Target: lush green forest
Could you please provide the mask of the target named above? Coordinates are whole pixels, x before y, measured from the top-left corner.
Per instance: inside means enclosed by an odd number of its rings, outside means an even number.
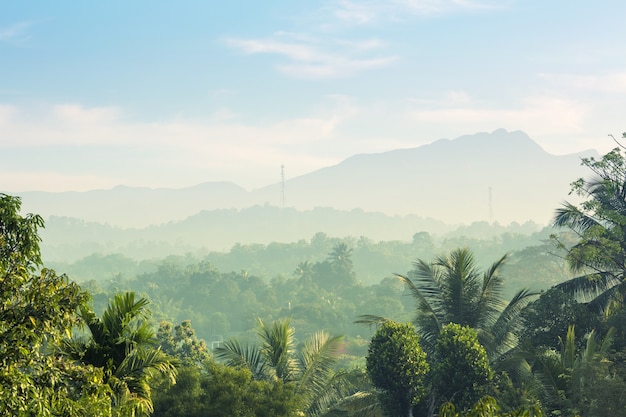
[[[528,232],[531,225],[502,226],[477,223],[440,237],[416,229],[411,241],[374,241],[364,237],[332,237],[322,232],[292,243],[233,245],[229,252],[171,256],[163,259],[135,260],[126,254],[91,255],[71,263],[43,263],[40,246],[43,218],[21,212],[21,199],[0,193],[0,358],[0,411],[5,415],[30,416],[496,416],[626,416],[626,324],[624,297],[626,286],[626,160],[620,148],[600,158],[583,160],[590,177],[573,182],[573,189],[585,202],[557,207],[552,227]]]

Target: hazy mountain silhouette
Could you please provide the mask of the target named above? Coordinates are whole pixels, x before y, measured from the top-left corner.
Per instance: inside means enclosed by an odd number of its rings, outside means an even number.
[[[285,206],[305,210],[321,207],[330,207],[341,210],[361,209],[367,212],[380,212],[392,215],[415,215],[421,218],[434,218],[450,224],[470,223],[474,221],[494,220],[501,223],[535,221],[541,224],[548,223],[556,209],[567,196],[572,180],[588,174],[579,163],[582,156],[598,156],[595,151],[559,156],[548,154],[523,132],[509,132],[502,130],[463,136],[453,140],[444,139],[416,148],[395,150],[383,153],[356,155],[333,166],[285,181]],[[283,184],[278,183],[250,192],[232,183],[211,182],[184,189],[157,189],[124,187],[84,192],[21,192],[24,211],[39,213],[43,216],[63,216],[127,227],[143,227],[187,218],[204,210],[239,209],[260,205],[281,206]]]
[[[580,163],[581,157],[598,156],[595,151],[559,156],[548,154],[522,131],[510,132],[501,129],[493,132],[463,136],[453,140],[442,139],[431,144],[411,149],[403,149],[377,154],[356,155],[336,165],[287,181],[285,185],[286,205],[306,209],[316,206],[328,206],[340,209],[362,208],[366,210],[404,215],[411,214],[439,219],[449,224],[467,223],[484,220],[494,220],[504,223],[532,220],[545,225],[550,221],[555,210],[568,195],[571,181],[588,174]],[[268,199],[279,193],[280,183],[254,192],[256,201]]]

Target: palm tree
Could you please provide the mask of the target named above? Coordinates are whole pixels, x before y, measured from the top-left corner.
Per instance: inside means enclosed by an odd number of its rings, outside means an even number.
[[[260,340],[259,344],[243,343],[235,339],[228,340],[215,351],[216,356],[228,365],[248,368],[256,380],[280,380],[286,383],[293,383],[302,402],[302,409],[306,416],[318,416],[342,398],[345,391],[345,375],[332,369],[342,343],[342,337],[332,337],[324,332],[316,332],[297,349],[293,330],[288,319],[278,320],[269,325],[259,318],[257,332]]]
[[[352,271],[353,264],[351,258],[353,250],[345,243],[337,243],[332,249],[328,257],[328,261],[335,267],[348,271]]]
[[[499,272],[508,255],[503,256],[483,272],[477,267],[472,252],[466,248],[459,248],[444,257],[438,257],[430,264],[421,259],[414,263],[414,268],[408,276],[396,275],[406,286],[417,303],[417,314],[415,324],[427,351],[431,351],[442,327],[449,323],[455,323],[475,329],[478,333],[479,341],[487,350],[491,364],[496,364],[502,359],[504,354],[517,346],[517,335],[521,327],[520,312],[532,299],[537,293],[525,289],[518,291],[508,303],[503,300],[502,295],[504,281]]]
[[[313,278],[314,272],[314,264],[309,261],[303,261],[298,264],[295,269],[293,274],[297,279],[299,283],[303,284],[307,284],[311,283]]]
[[[607,359],[615,333],[615,328],[610,328],[604,338],[599,338],[593,330],[586,336],[587,342],[584,348],[577,353],[574,325],[568,327],[568,331],[565,340],[561,340],[561,348],[559,352],[549,349],[534,354],[533,372],[541,387],[542,401],[546,407],[552,410],[570,410],[579,413],[581,407],[590,406],[585,404],[591,395],[590,387],[601,381],[610,381],[614,376],[602,369],[611,363]],[[580,395],[587,392],[588,396]]]
[[[112,393],[112,407],[120,415],[142,416],[150,414],[153,410],[149,381],[156,371],[175,382],[176,370],[173,360],[156,346],[156,337],[147,320],[147,301],[144,297],[136,300],[133,291],[120,294],[116,294],[100,318],[90,309],[83,307],[79,314],[90,334],[88,338],[74,338],[65,340],[61,353],[80,362],[104,369],[106,383],[110,386]]]
[[[604,156],[599,161],[592,158],[585,158],[582,163],[595,174],[590,180],[580,179],[573,183],[573,192],[588,199],[579,206],[566,202],[557,211],[553,222],[556,227],[567,227],[579,237],[579,242],[567,250],[566,258],[572,271],[583,274],[556,286],[570,293],[580,295],[593,311],[602,312],[619,294],[626,295],[626,160],[618,147]]]

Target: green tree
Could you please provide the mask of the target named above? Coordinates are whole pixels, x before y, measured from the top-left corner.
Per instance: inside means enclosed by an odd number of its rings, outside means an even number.
[[[294,385],[277,380],[273,381],[255,380],[249,369],[230,367],[210,360],[198,366],[182,366],[175,385],[161,384],[155,392],[154,410],[153,417],[290,417],[299,415],[297,398]]]
[[[431,264],[419,259],[414,265],[414,269],[406,276],[399,276],[417,302],[417,316],[414,322],[426,348],[431,351],[443,326],[449,323],[455,323],[475,329],[478,333],[480,343],[486,348],[492,363],[497,364],[504,354],[517,346],[518,336],[523,324],[519,314],[537,293],[525,289],[518,291],[508,303],[503,300],[502,295],[504,283],[500,270],[506,259],[506,255],[499,259],[483,272],[477,267],[472,252],[466,248],[460,248],[452,251],[447,257],[437,257]]]
[[[615,395],[616,391],[623,389],[626,385],[622,377],[614,372],[610,351],[616,329],[611,328],[603,338],[598,337],[593,330],[586,337],[586,342],[581,348],[576,340],[574,326],[570,326],[559,350],[547,349],[540,351],[536,354],[533,366],[533,370],[542,388],[542,402],[547,412],[553,414],[557,411],[588,416],[622,415],[626,410],[626,402],[621,395]]]
[[[205,341],[197,338],[190,320],[185,320],[180,324],[175,326],[170,322],[165,321],[161,322],[157,334],[157,338],[162,351],[171,356],[175,357],[183,363],[192,364],[196,364],[203,363],[211,358],[210,353]]]
[[[485,396],[479,400],[466,412],[457,412],[456,408],[453,403],[449,402],[441,406],[438,416],[441,417],[541,417],[544,415],[537,406],[523,407],[517,410],[510,412],[502,412],[501,408],[495,398],[489,396]]]
[[[401,324],[390,321],[385,321],[380,326],[371,341],[366,361],[367,372],[375,387],[380,390],[379,398],[381,405],[387,416],[391,417],[400,416],[412,416],[412,407],[420,401],[425,392],[424,381],[429,370],[429,366],[426,360],[426,353],[422,351],[419,341],[419,337],[411,324]]]
[[[157,339],[147,320],[148,312],[146,308],[148,301],[144,298],[135,299],[133,291],[115,295],[100,318],[90,309],[84,306],[79,313],[89,332],[89,337],[78,337],[65,340],[62,352],[66,357],[103,369],[105,373],[105,382],[111,388],[113,409],[117,415],[149,415],[153,410],[150,382],[155,372],[166,376],[171,382],[175,382],[176,370],[173,360],[157,347]]]
[[[551,288],[534,301],[523,311],[522,316],[525,324],[520,337],[521,344],[531,346],[536,348],[541,347],[559,349],[561,336],[566,334],[570,326],[574,325],[584,333],[588,333],[601,324],[597,316],[590,311],[585,304],[579,302],[559,288]]]
[[[463,409],[468,408],[486,394],[493,377],[493,372],[490,367],[486,351],[479,342],[477,333],[474,329],[454,323],[449,323],[442,328],[436,342],[432,375],[433,387],[437,395],[448,401],[453,402]]]
[[[260,340],[260,344],[251,344],[232,339],[227,341],[215,351],[215,356],[230,366],[243,367],[249,370],[255,380],[266,381],[281,381],[294,384],[296,394],[301,402],[301,408],[307,416],[319,416],[344,396],[345,388],[344,373],[334,371],[337,355],[342,345],[342,337],[332,337],[324,332],[318,332],[309,337],[297,350],[293,330],[288,319],[278,320],[269,325],[258,318],[257,334]]]
[[[36,215],[20,216],[21,199],[0,193],[0,414],[16,416],[47,416],[56,415],[77,416],[106,416],[109,412],[105,390],[101,385],[103,376],[101,371],[91,366],[82,366],[53,354],[61,340],[77,322],[76,309],[84,303],[88,297],[77,284],[71,283],[65,275],[58,276],[53,270],[43,269],[40,254],[38,229],[44,226],[42,218]]]
[[[594,311],[603,311],[619,293],[622,297],[626,291],[625,273],[626,269],[626,159],[619,148],[615,148],[600,159],[584,158],[581,163],[592,171],[593,175],[590,179],[579,178],[572,185],[572,192],[586,199],[578,205],[567,202],[557,210],[554,220],[554,226],[568,228],[579,237],[579,241],[571,247],[564,247],[567,251],[566,258],[571,269],[580,275],[557,286],[571,293],[582,295]]]
[[[351,257],[352,257],[353,250],[347,244],[342,242],[334,245],[329,255],[328,260],[334,267],[341,271],[349,273],[352,271],[353,265]]]

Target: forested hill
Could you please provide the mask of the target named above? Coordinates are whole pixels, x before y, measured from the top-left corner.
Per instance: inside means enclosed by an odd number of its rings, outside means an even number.
[[[469,223],[482,220],[494,220],[504,224],[514,221],[522,223],[528,220],[546,224],[568,192],[570,182],[586,173],[580,165],[580,157],[598,155],[594,152],[558,156],[547,153],[523,132],[499,130],[490,133],[480,133],[451,140],[443,139],[428,145],[376,154],[356,155],[338,164],[295,178],[289,178],[289,161],[285,161],[287,178],[284,185],[284,206],[307,211],[316,207],[330,207],[341,210],[361,209],[367,212],[380,212],[392,215],[412,214],[424,218],[433,218],[449,224]],[[31,192],[16,193],[23,198],[23,211],[39,213],[46,218],[54,215],[135,228],[181,220],[205,210],[240,209],[261,205],[282,206],[283,184],[278,182],[273,185],[250,192],[234,184],[225,182],[210,182],[183,189],[151,189],[119,186],[113,189],[63,193]]]

